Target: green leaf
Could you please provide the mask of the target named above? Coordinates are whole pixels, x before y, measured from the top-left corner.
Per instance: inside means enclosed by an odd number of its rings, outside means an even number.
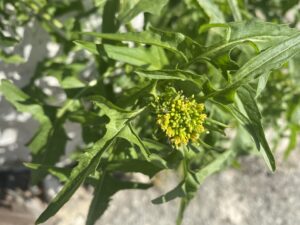
[[[188,81],[192,82],[198,86],[201,90],[206,78],[202,75],[198,75],[191,72],[186,71],[182,70],[160,70],[150,71],[142,70],[138,70],[134,72],[140,76],[145,77],[150,79],[159,80],[175,80]]]
[[[164,48],[173,52],[183,57],[187,62],[189,58],[193,58],[195,54],[199,54],[199,52],[202,52],[202,46],[201,46],[190,38],[180,33],[172,32],[161,31],[156,29],[152,29],[148,31],[138,32],[118,33],[112,34],[105,33],[85,32],[81,34],[96,37],[94,38],[99,38],[112,40],[119,41],[132,41],[138,43],[147,44],[156,46]]]
[[[128,126],[123,129],[118,136],[129,141],[129,142],[134,144],[138,146],[141,151],[142,154],[145,159],[158,167],[162,169],[164,168],[168,168],[167,163],[163,158],[156,154],[150,152],[143,141],[140,138],[137,133],[134,129],[130,123],[129,122]]]
[[[225,24],[221,24],[228,30],[225,36],[226,39],[222,42],[213,46],[211,46],[202,54],[197,58],[205,57],[214,58],[219,55],[227,53],[236,46],[249,42],[253,43],[261,51],[269,47],[274,46],[278,43],[283,41],[292,35],[300,32],[295,29],[293,29],[286,25],[280,25],[272,23],[256,21],[257,20],[251,20],[249,21],[233,22]]]
[[[297,146],[297,142],[298,134],[300,130],[299,126],[295,125],[296,124],[291,124],[290,127],[290,131],[289,142],[287,147],[284,153],[284,159],[287,159],[291,153],[296,147]]]
[[[248,117],[246,116],[238,109],[233,105],[225,105],[220,103],[216,101],[213,101],[219,108],[231,114],[248,132],[252,137],[256,145],[257,149],[260,149],[260,142],[255,129],[252,125],[252,124]]]
[[[66,144],[68,139],[66,134],[64,128],[60,122],[55,124],[56,125],[49,130],[43,125],[40,127],[44,130],[39,130],[37,136],[35,136],[29,144],[29,148],[32,149],[32,162],[39,163],[45,165],[54,165],[60,158],[63,154],[65,150]],[[42,170],[38,170],[33,172],[31,178],[33,184],[37,184],[40,180],[46,176],[47,172]],[[37,144],[39,147],[41,148],[37,148]],[[48,131],[50,133],[45,133]]]
[[[236,0],[227,0],[228,3],[232,12],[233,16],[235,21],[241,21],[242,19],[241,13],[238,6],[238,1]]]
[[[19,55],[15,54],[7,54],[3,51],[0,50],[0,61],[3,61],[4,63],[13,64],[20,64],[25,62],[25,59]]]
[[[116,15],[118,11],[119,5],[119,0],[107,0],[105,3],[103,10],[103,14],[102,19],[103,19],[102,26],[102,32],[105,33],[112,33],[117,31],[119,27],[119,24],[116,19]]]
[[[217,156],[215,160],[210,163],[199,171],[195,173],[190,173],[185,177],[183,181],[178,184],[175,188],[165,194],[164,194],[159,197],[152,200],[152,203],[157,204],[161,204],[172,200],[179,197],[181,198],[186,197],[190,200],[194,195],[198,188],[203,182],[205,178],[222,169],[228,165],[231,161],[235,155],[235,154],[236,153],[231,150],[229,150]]]
[[[139,147],[144,158],[148,161],[150,161],[150,157],[151,153],[150,152],[146,147],[134,129],[131,125],[130,122],[122,131],[121,133],[120,131],[119,137],[120,137],[129,141],[129,142],[134,144],[138,146]]]
[[[69,177],[71,173],[71,169],[69,168],[62,168],[46,165],[39,164],[33,163],[24,163],[24,165],[28,168],[32,169],[33,170],[46,171],[50,173],[52,175],[58,178],[61,182],[65,182],[69,180]]]
[[[104,212],[108,206],[112,196],[117,192],[121,190],[128,189],[146,189],[152,186],[151,184],[146,184],[135,182],[125,181],[121,181],[108,174],[104,173],[100,176],[100,180],[96,183],[94,194],[94,197],[91,203],[88,214],[87,218],[86,225],[93,225],[96,221]]]
[[[158,172],[162,169],[161,168],[148,161],[144,160],[136,159],[123,159],[125,160],[113,161],[109,161],[107,166],[105,167],[105,171],[110,172],[114,172],[118,171],[125,172],[137,172],[142,173],[150,177],[151,178]]]
[[[233,150],[227,150],[227,151],[223,153],[218,155],[214,160],[203,168],[196,172],[196,176],[199,183],[203,183],[204,180],[211,175],[223,169],[229,165],[230,165],[236,154]]]
[[[117,61],[124,62],[135,66],[139,66],[144,67],[148,69],[160,69],[169,62],[168,61],[162,49],[154,46],[148,48],[144,47],[139,47],[131,48],[123,46],[117,46],[105,44],[103,45],[99,44],[95,44],[91,42],[79,41],[75,41],[74,43],[83,48],[95,54],[100,55],[105,55],[108,57]]]
[[[209,18],[210,19],[210,23],[221,23],[225,22],[224,16],[222,12],[219,8],[217,4],[212,0],[209,1],[205,0],[194,0],[195,4],[203,10]]]
[[[261,117],[255,101],[253,93],[250,94],[250,89],[246,90],[239,90],[238,94],[242,101],[247,101],[242,103],[245,110],[249,118],[240,111],[235,107],[231,105],[226,106],[217,102],[215,102],[218,106],[231,114],[239,121],[252,137],[255,143],[257,148],[263,156],[266,163],[270,169],[270,170],[274,171],[276,170],[276,166],[274,157],[266,139],[262,126],[260,121]],[[262,150],[261,148],[262,145]]]
[[[255,91],[249,86],[244,86],[238,89],[238,96],[239,96],[241,100],[241,104],[242,104],[250,120],[251,125],[255,131],[258,139],[262,147],[260,151],[262,154],[268,166],[272,171],[276,171],[276,166],[274,157],[266,138],[264,132],[261,122],[261,115],[258,108],[256,101],[254,98],[255,94]]]
[[[233,82],[225,88],[221,90],[213,92],[205,97],[207,98],[212,97],[218,95],[220,96],[225,94],[232,90],[234,90],[256,78],[273,70],[280,68],[285,62],[296,54],[300,49],[300,32],[299,32],[284,40],[278,44],[274,46],[269,48],[258,55],[252,58],[239,69],[234,76],[235,81]]]
[[[165,194],[162,195],[152,200],[152,203],[155,204],[160,204],[165,203],[172,200],[176,198],[181,198],[185,196],[184,185],[184,181],[182,181],[173,189]]]
[[[1,31],[0,34],[0,46],[7,47],[9,47],[14,45],[18,43],[20,41],[12,37],[8,37],[3,35]]]
[[[132,19],[140,13],[143,12],[147,12],[153,14],[158,15],[163,7],[167,4],[168,0],[140,0],[131,8],[127,8],[123,11],[121,11],[118,17],[118,20],[125,24],[126,23],[130,22]]]
[[[40,105],[35,102],[26,94],[10,82],[7,80],[2,80],[1,83],[0,90],[11,104],[15,106],[18,111],[23,112],[28,112],[40,123],[40,127],[35,135],[28,145],[31,151],[33,158],[33,162],[37,163],[41,163],[45,164],[52,165],[57,161],[62,153],[63,153],[66,142],[66,136],[63,128],[57,124],[57,129],[53,130],[53,126],[51,120],[47,117],[45,113],[45,109]],[[38,179],[45,175],[43,172],[36,171],[33,176],[33,183],[37,182]]]
[[[36,222],[37,224],[45,222],[49,218],[55,214],[70,198],[78,188],[88,175],[94,172],[98,166],[102,157],[103,153],[107,151],[114,142],[119,133],[126,127],[128,122],[134,117],[138,115],[143,109],[131,112],[120,108],[100,96],[92,96],[88,98],[93,101],[95,104],[101,108],[101,114],[108,116],[110,120],[106,127],[107,130],[104,136],[100,139],[90,148],[86,150],[86,151],[80,158],[77,166],[72,170],[69,181],[67,181],[63,188],[58,194],[50,203],[46,209],[39,217]]]
[[[283,65],[282,64],[299,52],[300,48],[300,32],[297,33],[286,39],[278,44],[266,50],[257,56],[251,59],[239,69],[235,75],[235,79],[239,81],[245,79],[247,81],[257,77],[257,76],[279,68]]]
[[[265,88],[267,84],[267,82],[269,78],[270,73],[266,73],[264,74],[258,78],[258,83],[256,93],[256,97],[255,95],[256,99],[262,92]]]

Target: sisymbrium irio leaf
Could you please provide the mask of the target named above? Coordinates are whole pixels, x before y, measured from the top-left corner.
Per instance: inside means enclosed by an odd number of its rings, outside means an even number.
[[[138,110],[132,112],[124,110],[116,106],[102,97],[100,96],[93,96],[88,99],[93,101],[97,106],[101,108],[102,114],[108,116],[110,120],[106,125],[107,130],[104,136],[97,141],[91,148],[87,149],[83,155],[80,158],[77,166],[73,169],[71,173],[70,178],[65,184],[61,191],[57,195],[50,203],[46,209],[39,217],[36,222],[37,224],[45,222],[49,218],[55,214],[70,198],[89,174],[93,173],[96,169],[104,152],[108,150],[113,143],[120,132],[126,127],[128,122],[134,117],[141,113],[143,109]]]
[[[59,158],[64,152],[67,139],[64,129],[60,123],[56,123],[54,128],[52,122],[49,118],[45,113],[45,109],[41,105],[34,101],[25,93],[18,88],[10,82],[6,80],[2,80],[0,88],[6,99],[12,104],[20,111],[29,113],[40,123],[40,127],[35,135],[31,140],[28,145],[31,151],[32,157],[32,162],[39,163],[49,165],[53,165],[57,162]],[[36,183],[42,178],[46,175],[45,171],[40,171],[38,170],[33,172],[32,177],[32,183]]]
[[[288,60],[296,54],[300,49],[300,32],[295,34],[279,43],[279,44],[269,48],[258,55],[252,58],[239,69],[234,76],[234,81],[226,87],[224,89],[213,92],[207,95],[206,98],[212,97],[218,95],[220,96],[238,88],[242,85],[247,83],[257,78],[262,75],[279,68]]]
[[[276,166],[274,157],[268,143],[266,138],[264,132],[261,122],[262,118],[255,99],[255,90],[252,89],[249,85],[245,85],[238,89],[238,95],[241,100],[241,104],[242,104],[250,120],[251,125],[255,131],[260,143],[262,147],[261,152],[270,170],[274,171],[276,170]]]

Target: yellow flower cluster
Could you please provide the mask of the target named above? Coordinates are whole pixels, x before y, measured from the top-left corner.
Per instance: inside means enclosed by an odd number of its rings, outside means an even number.
[[[181,92],[176,92],[176,96],[169,96],[158,100],[159,104],[159,111],[157,115],[157,122],[161,129],[165,132],[169,139],[172,144],[177,148],[182,145],[186,145],[190,140],[196,142],[200,134],[204,132],[203,123],[207,116],[204,112],[204,104],[197,103],[193,96],[189,98],[185,97]]]

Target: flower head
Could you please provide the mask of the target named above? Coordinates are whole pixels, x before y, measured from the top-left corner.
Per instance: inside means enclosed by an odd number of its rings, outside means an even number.
[[[172,144],[177,148],[182,145],[187,145],[189,141],[196,142],[199,138],[200,134],[204,132],[205,130],[203,126],[203,123],[207,116],[204,112],[204,104],[200,103],[197,103],[193,96],[189,97],[186,97],[180,92],[173,90],[172,91],[168,90],[165,94],[158,98],[156,103],[157,115],[157,123],[164,132],[169,139]]]

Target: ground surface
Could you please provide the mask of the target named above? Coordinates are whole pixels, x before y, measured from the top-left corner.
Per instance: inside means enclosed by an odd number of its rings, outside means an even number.
[[[241,170],[231,169],[208,178],[198,193],[197,197],[193,200],[186,213],[183,225],[258,225],[295,225],[300,224],[300,164],[299,166],[300,152],[298,148],[298,152],[294,152],[288,161],[284,163],[279,163],[277,172],[274,174],[269,173],[261,159],[253,157],[247,157],[242,160],[243,164]],[[176,178],[174,174],[166,177],[164,173],[157,179],[155,187],[147,191],[124,191],[116,194],[108,210],[97,224],[98,225],[174,225],[178,206],[178,201],[171,202],[158,206],[150,204],[150,201],[176,184]],[[29,225],[33,224],[34,218],[42,211],[45,206],[37,197],[27,197],[23,193],[21,198],[17,191],[10,191],[8,200],[6,200],[6,205],[2,203],[0,210],[0,225]],[[54,218],[49,221],[46,225],[83,225],[91,197],[91,192],[81,188],[76,194],[63,208]]]

